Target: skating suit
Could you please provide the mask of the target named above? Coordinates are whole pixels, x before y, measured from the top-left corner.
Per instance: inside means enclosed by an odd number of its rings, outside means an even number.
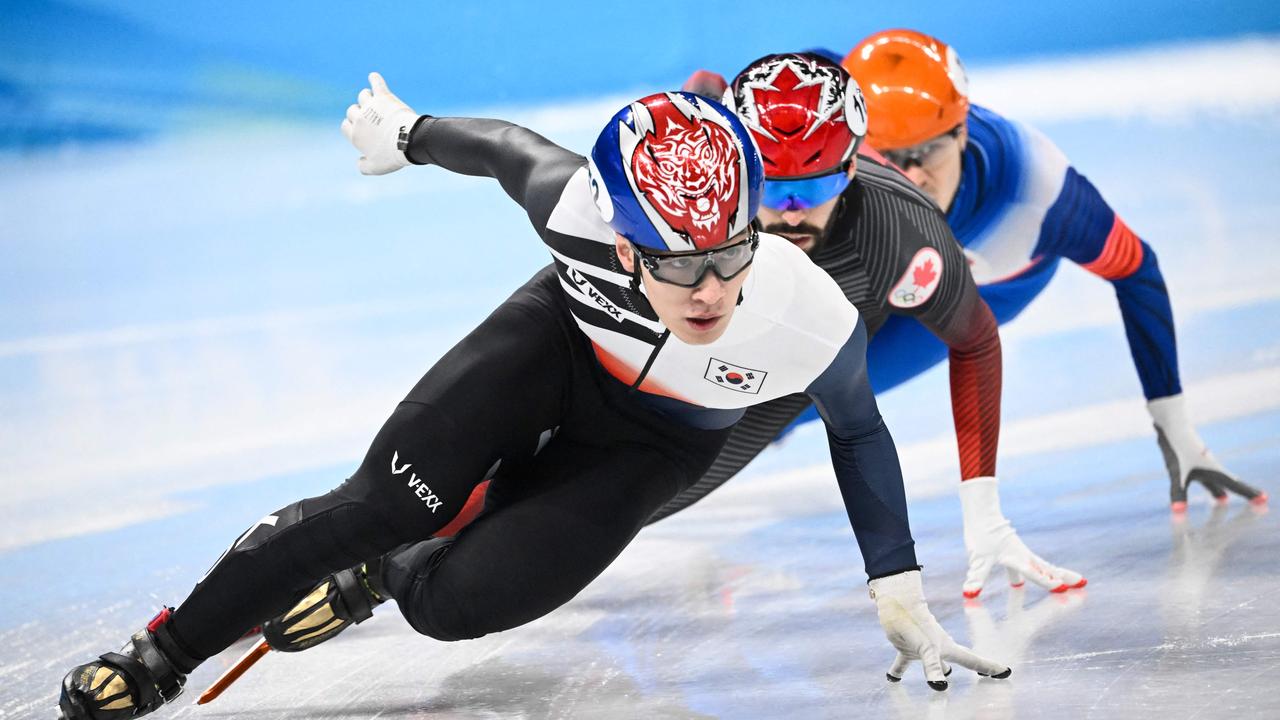
[[[1173,320],[1166,288],[1154,251],[1127,226],[1084,175],[1077,172],[1058,148],[1039,131],[1003,117],[981,106],[972,106],[968,119],[969,141],[964,152],[962,180],[946,219],[963,248],[980,291],[1001,325],[1017,316],[1047,285],[1064,257],[1113,284],[1132,356],[1147,399],[1180,393]],[[890,321],[875,338],[869,350],[870,375],[876,392],[884,391],[932,366],[947,355],[935,339],[904,322]]]

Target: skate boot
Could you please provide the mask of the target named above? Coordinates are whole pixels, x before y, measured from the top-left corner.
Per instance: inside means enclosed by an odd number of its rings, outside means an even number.
[[[285,652],[296,652],[310,648],[332,638],[351,625],[360,623],[372,616],[373,608],[386,600],[388,595],[380,583],[381,558],[356,567],[335,573],[322,581],[286,613],[263,624],[262,635],[272,649]]]
[[[61,720],[118,720],[143,716],[174,700],[182,692],[187,673],[199,662],[186,656],[173,640],[167,624],[172,608],[166,608],[143,629],[134,634],[120,651],[105,653],[98,660],[76,667],[64,678],[59,704]]]

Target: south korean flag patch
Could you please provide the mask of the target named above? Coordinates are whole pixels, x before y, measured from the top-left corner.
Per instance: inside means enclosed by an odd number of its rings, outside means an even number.
[[[758,394],[768,372],[741,367],[712,357],[703,378],[721,387],[735,391],[750,394]]]

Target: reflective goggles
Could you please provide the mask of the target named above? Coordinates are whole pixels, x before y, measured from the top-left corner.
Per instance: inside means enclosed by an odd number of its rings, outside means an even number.
[[[644,266],[656,280],[682,287],[697,287],[710,269],[723,281],[728,281],[747,268],[751,263],[759,243],[757,230],[753,227],[748,230],[748,236],[739,242],[723,247],[705,251],[666,255],[653,255],[633,243],[633,247]]]
[[[960,128],[958,126],[947,133],[925,142],[911,147],[881,152],[885,157],[904,171],[909,169],[913,166],[928,167],[934,166],[947,156],[948,152],[953,145],[954,139],[958,136]]]
[[[831,173],[800,179],[765,179],[762,202],[764,206],[777,211],[805,210],[822,204],[838,196],[851,183],[847,164],[843,164]]]

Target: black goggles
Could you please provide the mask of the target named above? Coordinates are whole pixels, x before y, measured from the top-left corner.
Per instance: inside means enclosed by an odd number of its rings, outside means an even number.
[[[710,250],[670,255],[652,255],[633,243],[633,247],[644,266],[657,281],[684,287],[697,287],[710,269],[723,281],[729,281],[749,266],[759,245],[759,234],[753,226],[742,241],[720,248]]]

